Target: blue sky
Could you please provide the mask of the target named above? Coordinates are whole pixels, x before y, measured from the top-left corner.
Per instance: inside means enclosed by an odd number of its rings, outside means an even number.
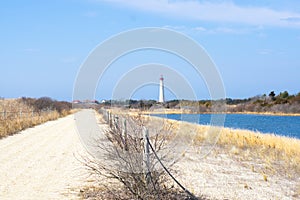
[[[1,28],[0,39],[0,58],[1,62],[0,73],[0,96],[7,98],[15,98],[23,96],[37,97],[48,96],[61,100],[72,100],[73,85],[80,67],[89,54],[95,47],[108,38],[123,31],[145,27],[156,27],[167,28],[184,33],[199,43],[208,53],[216,65],[222,77],[226,91],[227,97],[242,98],[268,93],[273,90],[277,93],[287,90],[291,93],[298,93],[300,82],[300,2],[296,0],[237,1],[221,0],[208,1],[196,0],[149,0],[145,1],[135,0],[66,0],[41,1],[28,0],[24,1],[0,1],[0,24]],[[99,89],[96,93],[96,99],[109,99],[116,83],[124,73],[132,67],[147,63],[161,63],[173,67],[177,70],[187,64],[172,55],[156,52],[144,51],[125,56],[112,65],[110,70],[99,83]],[[192,76],[193,72],[188,70],[182,70],[181,74],[189,80],[199,99],[209,98],[209,94],[205,87],[205,83]],[[157,99],[157,85],[148,85],[134,92],[133,97],[139,99]],[[171,99],[177,96],[167,90],[167,99]],[[169,77],[164,73],[166,85]]]

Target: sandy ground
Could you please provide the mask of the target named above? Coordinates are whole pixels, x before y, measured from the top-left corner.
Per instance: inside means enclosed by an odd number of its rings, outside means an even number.
[[[86,152],[80,142],[79,137],[76,131],[74,119],[74,115],[69,116],[53,121],[26,130],[18,134],[0,140],[0,199],[76,199],[81,186],[88,181],[87,174],[82,165],[78,160],[78,156],[84,155]]]
[[[180,172],[177,176],[181,183],[198,196],[202,195],[210,199],[221,199],[240,200],[245,199],[250,200],[254,200],[258,199],[263,200],[293,200],[300,199],[299,187],[300,185],[300,177],[288,178],[286,174],[272,174],[266,173],[266,180],[263,173],[265,165],[258,160],[254,161],[239,160],[238,156],[233,156],[228,153],[223,152],[216,147],[207,157],[203,158],[197,155],[197,153],[193,150],[188,150],[185,155],[185,157],[174,166]]]
[[[86,151],[81,144],[76,129],[74,115],[71,115],[64,118],[31,128],[20,133],[0,140],[0,199],[77,199],[81,188],[89,185],[93,185],[93,179],[87,176],[87,172],[81,163],[77,160],[78,156],[86,155]],[[176,164],[176,168],[179,173],[175,175],[181,183],[194,193],[198,195],[202,195],[210,199],[300,199],[300,195],[295,193],[300,187],[300,177],[296,177],[292,181],[279,174],[268,175],[266,182],[260,170],[263,166],[256,162],[250,161],[240,161],[227,153],[216,149],[205,158],[200,158],[194,149],[189,149],[182,160]],[[103,123],[101,126],[106,127]]]

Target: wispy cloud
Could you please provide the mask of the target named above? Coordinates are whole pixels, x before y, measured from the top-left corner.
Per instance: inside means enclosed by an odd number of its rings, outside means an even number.
[[[40,50],[41,49],[33,48],[26,48],[22,50],[25,52],[34,53],[35,52],[39,52]]]
[[[97,17],[98,15],[98,13],[94,11],[88,11],[84,13],[83,12],[83,16],[93,18],[93,17]]]
[[[269,55],[273,54],[273,51],[270,49],[262,49],[257,52],[261,55]]]
[[[79,60],[78,59],[78,58],[73,56],[69,56],[69,57],[62,58],[62,60],[60,60],[64,63],[73,63]]]
[[[189,29],[185,26],[176,26],[170,25],[166,25],[161,28],[163,28],[170,29],[178,31],[186,31]]]
[[[281,19],[282,20],[288,21],[291,22],[298,23],[299,25],[300,21],[300,17],[289,17]]]
[[[192,28],[196,31],[203,32],[207,31],[207,29],[203,27],[194,27],[196,28]]]
[[[260,49],[258,52],[258,54],[263,55],[282,55],[286,53],[283,51],[278,51],[270,49]]]
[[[266,26],[293,27],[300,28],[300,13],[289,11],[281,11],[263,7],[245,6],[241,6],[229,1],[221,1],[213,2],[190,0],[177,0],[173,1],[167,0],[149,0],[145,1],[137,0],[97,0],[100,1],[104,1],[135,8],[140,10],[153,12],[165,14],[169,15],[197,20],[209,21],[213,22],[232,23],[236,23],[252,25],[257,26],[261,25]]]
[[[201,26],[193,27],[181,26],[177,26],[165,25],[167,26],[163,26],[163,28],[172,29],[178,31],[189,33],[196,33],[215,34],[234,34],[238,35],[241,34],[245,34],[252,33],[257,31],[257,28],[251,28],[253,29],[247,28],[240,28],[236,27],[234,28],[222,26],[220,27],[208,28]]]
[[[221,27],[216,27],[218,28],[208,29],[207,32],[209,33],[216,34],[220,33],[225,34],[234,34],[238,35],[241,34],[245,34],[253,32],[254,30],[247,29],[243,28],[237,28]]]

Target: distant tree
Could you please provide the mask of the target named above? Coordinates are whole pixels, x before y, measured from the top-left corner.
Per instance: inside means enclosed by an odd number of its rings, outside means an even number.
[[[285,92],[279,94],[279,97],[282,98],[288,98],[289,97],[289,93],[287,91],[283,91]]]
[[[47,110],[51,110],[55,107],[54,106],[55,101],[49,97],[42,97],[40,98],[35,101],[35,105],[34,105],[36,110],[38,111]]]
[[[179,100],[172,100],[167,102],[169,107],[170,108],[174,108],[179,104]]]
[[[292,100],[292,102],[294,102],[300,104],[300,91]]]
[[[233,104],[233,99],[229,98],[226,98],[226,104],[230,105]]]
[[[53,108],[54,109],[58,111],[60,113],[64,112],[62,111],[67,111],[71,110],[72,106],[72,104],[68,102],[64,101],[54,101]]]
[[[145,104],[143,100],[139,100],[138,105],[139,103],[139,108],[141,109],[145,109],[144,105],[145,107]]]
[[[275,97],[276,95],[274,91],[272,91],[269,93],[269,97],[273,100],[275,100]]]

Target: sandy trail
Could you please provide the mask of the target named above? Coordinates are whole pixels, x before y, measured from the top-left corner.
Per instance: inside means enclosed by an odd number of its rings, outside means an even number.
[[[77,133],[73,114],[69,116],[53,121],[26,130],[18,134],[0,140],[0,199],[76,199],[81,186],[82,186],[88,181],[87,177],[87,173],[82,165],[77,158],[87,153],[86,152],[80,141]]]

